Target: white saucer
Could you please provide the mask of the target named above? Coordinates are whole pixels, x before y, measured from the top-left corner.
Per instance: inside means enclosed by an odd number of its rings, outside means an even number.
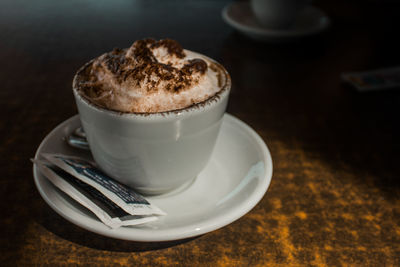
[[[99,221],[91,212],[82,207],[63,193],[55,188],[34,166],[33,171],[35,183],[42,197],[56,212],[69,221],[83,228],[105,236],[132,241],[169,241],[197,236],[220,228],[238,219],[247,213],[262,199],[270,184],[272,173],[272,162],[269,150],[257,133],[244,123],[231,115],[226,114],[223,121],[220,134],[210,162],[194,182],[182,191],[148,198],[156,205],[168,214],[157,221],[134,227],[123,227],[112,230]],[[89,153],[68,146],[63,138],[74,131],[80,124],[79,116],[77,115],[58,125],[41,143],[36,153],[35,159],[42,153],[60,153],[90,157]]]
[[[323,11],[318,8],[311,6],[306,7],[298,16],[294,24],[290,29],[280,30],[267,29],[259,25],[254,16],[250,6],[249,2],[239,2],[235,1],[226,6],[222,11],[222,16],[226,23],[251,38],[254,39],[267,42],[286,42],[294,40],[298,38],[319,33],[326,29],[330,24],[330,20]]]

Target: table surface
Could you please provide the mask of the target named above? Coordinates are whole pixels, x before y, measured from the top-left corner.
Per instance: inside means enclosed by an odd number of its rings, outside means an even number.
[[[366,93],[359,93],[341,83],[340,76],[343,72],[368,70],[397,66],[400,60],[398,33],[398,4],[384,1],[314,1],[330,17],[333,25],[326,33],[285,44],[269,44],[256,42],[242,36],[223,22],[220,10],[231,1],[194,0],[190,1],[133,0],[129,1],[49,1],[6,0],[0,2],[0,150],[1,156],[0,201],[0,263],[7,266],[76,264],[89,265],[167,265],[246,266],[250,265],[313,266],[339,266],[343,265],[400,266],[400,208],[399,119],[400,89]],[[264,140],[270,149],[274,164],[274,171],[270,188],[264,197],[252,211],[228,226],[192,239],[157,243],[128,242],[105,237],[83,230],[60,217],[41,198],[33,182],[31,158],[42,140],[55,126],[77,113],[71,90],[71,81],[75,71],[88,60],[115,47],[128,47],[133,41],[146,37],[177,39],[185,48],[206,54],[224,64],[234,80],[228,112],[250,125]]]

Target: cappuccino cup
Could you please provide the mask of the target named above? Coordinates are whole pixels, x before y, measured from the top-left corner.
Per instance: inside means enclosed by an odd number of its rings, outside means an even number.
[[[295,20],[298,15],[305,7],[311,3],[311,0],[250,0],[251,8],[256,19],[259,24],[264,27],[271,29],[282,30],[290,28],[293,24]]]
[[[102,105],[96,98],[84,93],[83,88],[86,84],[88,73],[93,72],[94,60],[83,66],[76,74],[73,81],[73,92],[79,113],[82,126],[86,134],[92,155],[98,166],[106,173],[115,179],[143,194],[148,195],[160,194],[184,187],[192,182],[208,163],[214,148],[228,101],[231,84],[230,76],[223,66],[209,58],[192,52],[192,55],[198,56],[205,60],[218,76],[218,87],[216,92],[199,102],[192,103],[188,106],[159,111],[122,111]]]

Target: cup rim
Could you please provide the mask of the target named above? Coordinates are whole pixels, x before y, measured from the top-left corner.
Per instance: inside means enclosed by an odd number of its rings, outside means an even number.
[[[96,104],[87,99],[83,94],[79,93],[78,78],[83,71],[91,65],[96,58],[91,60],[78,69],[74,76],[72,86],[73,92],[76,100],[81,102],[90,108],[99,112],[107,114],[112,116],[116,116],[122,118],[136,118],[145,119],[174,118],[183,116],[187,114],[192,114],[202,112],[211,108],[219,103],[228,96],[231,89],[231,78],[228,72],[221,64],[214,60],[208,57],[201,54],[197,53],[214,64],[221,70],[225,80],[223,85],[219,91],[209,98],[200,102],[196,103],[184,108],[170,110],[166,111],[158,112],[127,112],[112,110],[106,108]]]

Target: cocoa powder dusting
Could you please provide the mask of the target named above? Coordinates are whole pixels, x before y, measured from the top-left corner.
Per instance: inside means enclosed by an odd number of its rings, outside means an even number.
[[[133,49],[133,54],[135,58],[138,62],[143,61],[142,63],[158,62],[157,61],[152,52],[148,47],[148,45],[154,44],[156,41],[152,39],[143,39],[145,40],[139,40],[137,41],[132,45]]]
[[[182,71],[183,71],[189,75],[190,75],[194,72],[198,72],[202,74],[204,74],[207,70],[207,65],[205,61],[200,59],[191,59],[193,60],[189,60],[189,63],[183,66]]]
[[[156,41],[152,39],[137,40],[128,51],[116,48],[112,52],[105,55],[103,60],[105,68],[111,72],[119,83],[125,82],[140,83],[144,81],[151,81],[146,84],[146,91],[153,92],[159,90],[160,83],[167,82],[163,89],[172,92],[178,92],[192,85],[197,81],[192,79],[191,75],[197,72],[203,75],[207,70],[207,63],[201,59],[192,59],[180,69],[173,67],[171,62],[164,64],[158,61],[154,55],[151,49],[162,47],[166,48],[169,54],[172,54],[179,58],[183,58],[186,56],[183,49],[180,44],[173,40],[167,39]]]
[[[145,39],[134,42],[130,48],[126,49],[115,48],[110,52],[105,54],[94,60],[81,71],[87,77],[79,82],[79,87],[84,93],[89,98],[99,105],[111,109],[115,108],[108,103],[113,103],[114,99],[117,95],[113,90],[114,86],[125,88],[137,88],[143,96],[148,93],[152,95],[159,95],[154,93],[164,91],[173,94],[178,94],[182,91],[189,90],[201,81],[202,75],[205,75],[209,67],[214,70],[212,63],[207,64],[205,60],[198,58],[187,60],[179,60],[186,57],[185,51],[180,44],[173,40],[167,39],[157,41],[153,39]],[[152,105],[151,110],[140,110],[142,112],[151,112],[162,109],[157,103]],[[190,103],[192,104],[200,102],[192,99]],[[186,101],[183,97],[181,100],[183,106]],[[218,83],[221,84],[221,77],[218,76]],[[154,50],[161,48],[161,50],[156,51]],[[142,107],[146,109],[151,107]]]
[[[220,88],[223,84],[223,78],[221,72],[220,72],[218,67],[213,63],[210,64],[210,69],[214,71],[217,75],[218,85]]]
[[[177,42],[175,40],[169,39],[164,39],[157,42],[155,42],[151,44],[151,48],[154,48],[163,47],[167,48],[169,54],[172,54],[179,58],[183,58],[186,56],[181,45]]]

